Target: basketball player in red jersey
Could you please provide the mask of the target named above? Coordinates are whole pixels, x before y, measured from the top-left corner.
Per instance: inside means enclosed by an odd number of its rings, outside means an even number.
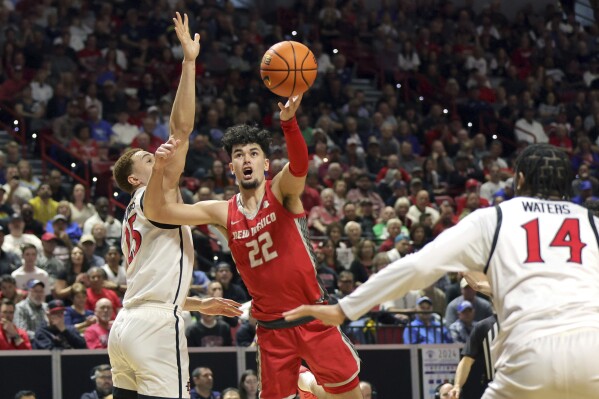
[[[358,385],[359,359],[353,347],[337,328],[331,328],[309,317],[290,323],[284,320],[282,313],[303,304],[326,303],[326,294],[316,280],[314,255],[309,241],[307,223],[300,196],[303,191],[308,167],[308,152],[294,115],[301,102],[301,96],[290,98],[285,106],[279,102],[281,123],[287,144],[289,162],[271,181],[264,178],[269,169],[268,149],[271,136],[268,131],[246,125],[233,126],[227,130],[222,141],[232,160],[229,166],[238,181],[240,193],[227,201],[204,201],[191,205],[166,202],[161,190],[164,169],[176,152],[179,142],[171,139],[156,151],[156,159],[147,189],[149,194],[145,204],[148,217],[159,223],[198,225],[212,224],[220,228],[227,237],[238,270],[253,299],[252,314],[258,321],[257,336],[259,351],[259,373],[261,384],[261,398],[276,399],[295,397],[301,360],[305,360],[328,398],[362,398]]]

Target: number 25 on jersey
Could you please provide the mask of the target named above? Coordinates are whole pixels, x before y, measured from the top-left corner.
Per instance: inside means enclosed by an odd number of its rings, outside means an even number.
[[[569,248],[569,257],[567,262],[577,263],[582,264],[582,250],[588,244],[581,242],[579,219],[573,218],[566,218],[555,234],[550,244],[550,247],[565,247]],[[540,245],[540,233],[549,234],[554,234],[545,230],[540,230],[539,225],[539,219],[534,219],[520,226],[526,231],[527,245],[527,257],[524,263],[544,263],[545,261],[542,256]]]

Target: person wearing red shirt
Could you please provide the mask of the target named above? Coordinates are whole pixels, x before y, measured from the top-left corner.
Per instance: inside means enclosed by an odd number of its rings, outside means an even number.
[[[31,350],[32,348],[28,335],[26,331],[16,327],[13,320],[15,309],[15,304],[9,299],[5,298],[0,301],[0,322],[1,326],[0,333],[0,350]]]
[[[112,324],[112,320],[114,315],[112,302],[106,298],[101,298],[96,302],[95,309],[95,315],[97,319],[97,323],[93,324],[86,329],[84,333],[84,336],[86,343],[88,349],[107,349],[108,343],[108,339],[110,332],[110,328]]]
[[[122,306],[121,301],[115,292],[103,287],[106,280],[106,272],[100,267],[92,267],[87,272],[90,282],[87,292],[86,309],[95,311],[97,302],[103,298],[107,298],[112,304],[112,308],[114,311],[113,319]]]

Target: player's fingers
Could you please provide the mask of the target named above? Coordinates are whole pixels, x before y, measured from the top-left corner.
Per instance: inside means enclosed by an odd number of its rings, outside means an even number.
[[[188,16],[185,12],[184,14],[184,20],[183,24],[185,29],[186,29],[187,32],[189,32],[188,17]]]
[[[305,305],[302,305],[294,309],[283,313],[283,317],[284,316],[286,321],[293,321],[303,317],[305,317],[310,315],[309,310],[309,306]]]
[[[284,111],[286,107],[280,102],[277,103],[279,104],[277,104],[280,110],[280,111]]]
[[[225,298],[219,298],[219,301],[226,303],[233,306],[238,307],[242,306],[243,305],[233,300]]]
[[[200,40],[200,35],[199,33],[195,33],[194,37],[194,41],[199,44]]]

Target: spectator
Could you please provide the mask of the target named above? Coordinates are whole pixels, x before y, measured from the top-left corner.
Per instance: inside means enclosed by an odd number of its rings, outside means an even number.
[[[103,364],[93,367],[91,374],[91,380],[94,381],[94,390],[88,393],[84,393],[79,399],[107,399],[108,397],[112,398],[113,385],[111,367],[109,364]]]
[[[256,330],[257,320],[249,315],[247,320],[242,321],[239,328],[236,333],[236,345],[240,347],[245,347],[254,346],[255,342],[255,338]]]
[[[339,273],[337,289],[333,297],[338,300],[350,294],[354,291],[356,287],[355,278],[352,272],[348,270],[343,270]]]
[[[86,189],[83,185],[78,183],[73,186],[73,188],[70,205],[72,217],[72,221],[78,224],[82,228],[84,224],[87,219],[94,215],[95,211],[93,205],[88,202],[86,196]]]
[[[29,189],[32,193],[37,191],[39,188],[41,183],[38,177],[33,176],[33,171],[30,162],[22,159],[17,164],[21,181],[20,180],[20,185]]]
[[[408,235],[401,233],[395,237],[395,243],[394,248],[384,253],[388,256],[389,260],[392,262],[405,256],[409,254],[411,248],[410,243],[410,239]]]
[[[1,326],[0,333],[0,350],[31,350],[31,344],[28,335],[26,331],[17,327],[13,322],[15,311],[15,303],[7,298],[3,298],[0,302],[0,322]]]
[[[388,228],[388,224],[389,220],[394,219],[396,215],[394,209],[390,206],[386,206],[381,213],[380,217],[376,224],[372,228],[376,242],[380,244],[384,240],[386,240],[389,236]]]
[[[370,276],[374,273],[373,268],[373,260],[376,253],[376,247],[373,241],[367,239],[361,241],[354,249],[354,259],[351,264],[349,269],[353,274],[357,283],[363,283],[367,281]]]
[[[245,302],[247,299],[246,293],[244,291],[240,286],[232,281],[233,276],[231,268],[231,265],[225,262],[221,262],[216,265],[216,269],[215,280],[222,284],[223,290],[223,297],[241,303]]]
[[[70,252],[69,258],[65,263],[64,271],[59,275],[55,282],[54,291],[54,296],[60,298],[69,298],[71,295],[72,286],[75,282],[79,282],[86,286],[89,286],[89,279],[87,273],[89,265],[84,255],[83,251],[80,246],[75,246]]]
[[[470,286],[464,277],[460,281],[461,295],[451,301],[447,306],[446,313],[445,311],[446,324],[450,326],[458,319],[458,307],[463,301],[467,300],[472,304],[474,311],[474,320],[479,321],[493,314],[492,306],[487,300],[477,296],[473,288]]]
[[[190,399],[219,399],[220,395],[218,391],[213,391],[214,380],[213,373],[211,369],[207,367],[196,367],[192,372],[193,385],[195,386],[190,391]]]
[[[34,218],[34,209],[31,203],[23,203],[21,206],[21,215],[23,219],[24,225],[23,232],[27,234],[32,234],[39,238],[44,232],[44,227],[41,222]]]
[[[37,396],[35,392],[28,390],[23,390],[16,393],[14,399],[37,399]]]
[[[10,274],[5,274],[0,277],[0,298],[10,299],[13,303],[17,304],[27,297],[27,291],[25,290],[18,289],[16,285],[16,280]]]
[[[385,205],[380,195],[372,190],[372,184],[368,175],[364,173],[357,176],[356,183],[356,188],[349,191],[347,195],[347,199],[352,202],[357,203],[363,199],[370,199],[373,205],[373,211],[375,216],[377,217]]]
[[[241,399],[259,399],[258,384],[258,377],[255,371],[251,369],[246,369],[242,374],[240,378],[239,386],[239,390]]]
[[[85,329],[84,336],[86,343],[88,349],[107,349],[108,345],[108,339],[110,332],[110,328],[114,317],[113,306],[110,300],[106,298],[101,298],[96,302],[94,314],[97,322]]]
[[[0,223],[4,223],[8,222],[10,215],[14,212],[12,208],[8,202],[7,204],[4,200],[6,196],[6,191],[3,185],[0,185]]]
[[[449,329],[453,342],[457,342],[466,343],[471,332],[476,323],[474,320],[474,314],[475,312],[471,302],[464,300],[459,304],[457,309],[458,313],[458,320],[457,320],[449,326]]]
[[[107,197],[100,197],[96,199],[95,207],[96,213],[86,220],[83,227],[83,234],[91,234],[92,227],[97,223],[104,223],[107,230],[107,241],[112,245],[119,245],[122,226],[121,222],[116,219],[111,215],[109,215],[109,203]]]
[[[313,207],[310,211],[308,219],[308,226],[314,230],[317,235],[325,235],[327,227],[332,223],[340,221],[341,215],[337,210],[334,202],[335,194],[332,188],[323,189],[320,195],[322,205]]]
[[[28,188],[21,184],[21,180],[18,168],[15,164],[9,164],[6,168],[6,179],[7,183],[3,185],[6,193],[5,203],[12,204],[21,204],[27,202],[33,198],[32,192]]]
[[[67,191],[63,185],[63,176],[61,172],[57,169],[52,169],[49,174],[48,181],[52,194],[52,199],[58,202],[68,200],[69,195]]]
[[[52,192],[49,184],[44,183],[40,185],[37,191],[37,196],[30,200],[29,202],[33,208],[34,213],[33,218],[44,225],[56,215],[58,206],[58,203],[52,199]]]
[[[221,399],[241,399],[241,397],[238,389],[230,387],[223,390],[222,393]]]
[[[126,272],[124,267],[121,263],[122,256],[120,251],[118,247],[114,246],[109,246],[107,251],[104,257],[105,263],[102,267],[107,276],[107,281],[112,283],[122,291],[122,290],[126,289],[127,280],[126,282]]]
[[[31,281],[40,281],[44,284],[45,290],[45,295],[49,295],[51,292],[51,288],[49,282],[49,276],[46,271],[35,266],[38,255],[37,248],[32,244],[23,244],[21,247],[22,253],[23,265],[14,271],[11,275],[15,279],[17,286],[25,290],[27,290]]]
[[[86,349],[86,344],[84,339],[74,327],[65,325],[65,306],[63,301],[57,299],[49,302],[47,306],[48,308],[47,314],[48,324],[41,327],[36,331],[32,346],[36,349]]]
[[[91,135],[91,127],[85,124],[81,124],[76,127],[74,136],[67,145],[71,153],[76,157],[86,163],[99,160],[100,150],[99,144]]]
[[[104,262],[104,258],[107,251],[108,251],[109,245],[106,240],[106,236],[107,232],[105,225],[102,223],[96,223],[92,228],[92,236],[95,241],[94,251],[94,255],[103,259],[102,264],[103,266]]]
[[[62,144],[66,146],[70,143],[74,136],[73,135],[77,127],[83,126],[83,121],[80,117],[81,112],[80,103],[76,100],[72,100],[67,104],[66,114],[59,117],[54,120],[52,128],[53,136]]]
[[[438,211],[430,206],[430,201],[428,192],[424,190],[420,190],[416,196],[416,200],[415,204],[410,207],[407,216],[410,219],[411,223],[419,223],[420,219],[420,215],[424,213],[431,215],[432,220],[433,224],[436,223],[439,218],[439,214]]]
[[[15,270],[21,265],[21,260],[18,254],[12,251],[8,251],[3,248],[5,233],[4,227],[0,226],[0,275],[4,275],[12,273]]]
[[[549,139],[542,125],[534,119],[534,109],[528,106],[524,111],[522,118],[516,121],[515,126],[514,133],[518,141],[531,144],[534,143],[547,143]]]
[[[140,132],[139,127],[133,124],[129,123],[129,114],[125,110],[121,110],[118,115],[118,121],[112,126],[113,136],[113,144],[123,148],[130,146],[133,140]]]
[[[327,242],[321,242],[317,244],[315,242],[313,245],[313,249],[316,256],[316,272],[321,284],[326,290],[329,294],[333,294],[337,286],[337,281],[338,277],[336,271],[327,265],[327,261],[325,252],[324,247]],[[334,249],[332,248],[328,251],[334,253]]]
[[[190,347],[209,347],[232,346],[232,338],[229,325],[215,316],[203,314],[200,314],[199,320],[187,328],[186,333],[189,348]]]
[[[379,248],[379,252],[385,252],[390,250],[394,248],[395,244],[395,239],[402,231],[402,222],[396,218],[392,218],[388,220],[386,227],[388,236],[385,241],[381,244]]]
[[[31,342],[33,342],[36,331],[42,327],[48,325],[48,320],[46,312],[47,308],[47,304],[44,302],[45,292],[45,285],[42,281],[36,280],[31,280],[28,285],[28,294],[27,298],[16,304],[14,322],[16,326],[26,331]]]
[[[488,201],[488,203],[492,203],[493,199],[493,194],[504,187],[506,183],[500,180],[500,169],[497,164],[493,164],[489,171],[489,180],[481,185],[480,190],[480,197]]]
[[[72,305],[66,308],[65,313],[65,324],[74,326],[82,335],[88,327],[96,323],[97,319],[93,311],[86,308],[87,296],[87,292],[85,286],[80,283],[74,283],[71,290],[71,295],[70,297]]]
[[[116,315],[122,306],[120,300],[114,291],[104,288],[106,279],[106,272],[100,267],[95,266],[90,268],[87,272],[89,283],[87,290],[86,310],[96,310],[97,308],[96,304],[100,299],[105,298],[109,300],[112,304],[111,315],[113,319]],[[112,313],[114,310],[114,316]]]
[[[452,343],[451,337],[446,328],[433,318],[433,314],[431,313],[433,306],[432,301],[427,297],[422,297],[417,300],[417,312],[423,312],[421,313],[417,313],[416,317],[404,331],[403,343],[416,344],[447,343]]]
[[[57,208],[57,215],[46,223],[45,228],[46,232],[56,234],[54,227],[60,220],[64,225],[64,229],[62,225],[58,226],[58,232],[61,233],[61,237],[57,237],[61,240],[69,242],[72,244],[77,244],[82,234],[79,224],[72,220],[72,212],[70,204],[68,201],[59,201]]]

